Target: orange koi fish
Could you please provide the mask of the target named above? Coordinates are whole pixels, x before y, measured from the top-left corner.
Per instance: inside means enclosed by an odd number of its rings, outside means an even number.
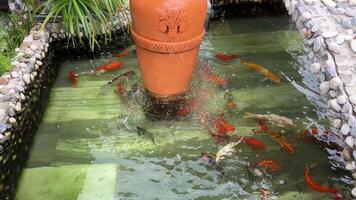
[[[203,81],[213,83],[219,85],[226,85],[227,83],[228,82],[224,79],[218,76],[211,73],[203,73],[201,77]]]
[[[279,170],[279,167],[276,161],[272,160],[264,160],[257,163],[258,168],[259,167],[264,168],[271,171],[271,172],[275,172]]]
[[[230,124],[225,119],[223,115],[221,115],[218,120],[213,120],[215,127],[217,130],[219,134],[224,135],[228,134],[228,132],[230,132],[235,131],[235,127]]]
[[[257,64],[253,63],[245,62],[246,61],[241,61],[241,65],[242,65],[255,70],[256,72],[260,73],[265,76],[272,80],[272,81],[276,83],[280,83],[281,81],[281,79],[279,77],[268,70]]]
[[[71,82],[72,86],[73,87],[77,87],[78,85],[77,76],[78,76],[75,70],[71,70],[69,74],[69,78]]]
[[[249,145],[251,149],[255,151],[261,149],[261,150],[265,150],[266,148],[266,146],[260,141],[254,138],[248,138],[244,137],[242,141],[248,145]]]
[[[314,181],[311,177],[310,170],[308,166],[306,166],[304,173],[304,177],[306,182],[311,190],[313,190],[322,193],[330,193],[335,195],[335,199],[341,199],[341,194],[335,189],[325,186],[323,186]]]
[[[236,59],[239,59],[240,57],[236,55],[227,55],[223,53],[218,53],[217,55],[216,53],[216,58],[219,59],[219,60],[224,62]]]
[[[252,131],[257,134],[265,133],[267,135],[273,140],[279,144],[282,148],[290,154],[292,154],[295,152],[294,147],[284,136],[277,132],[270,130],[266,122],[262,120],[258,119],[256,119],[257,121],[260,125],[260,130],[257,130],[253,129]]]
[[[121,68],[124,64],[124,62],[119,61],[116,61],[106,64],[100,66],[95,69],[95,72],[102,71],[115,71]]]
[[[118,96],[123,97],[126,95],[126,89],[124,83],[119,83],[117,86],[116,91],[115,92]]]
[[[127,56],[127,54],[128,56],[130,52],[127,50],[124,51],[113,55],[113,56],[118,58]]]

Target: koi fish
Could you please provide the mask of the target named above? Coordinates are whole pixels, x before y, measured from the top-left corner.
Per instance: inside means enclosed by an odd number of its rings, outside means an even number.
[[[255,114],[247,112],[246,111],[244,118],[253,118],[260,119],[266,121],[267,121],[280,127],[292,126],[296,126],[296,125],[295,121],[286,117],[277,115],[275,114],[267,115]]]
[[[230,142],[231,136],[227,135],[223,135],[214,133],[210,130],[208,130],[209,135],[213,138],[215,144],[219,144],[223,143]]]
[[[184,117],[188,115],[192,112],[192,110],[196,109],[197,105],[198,107],[199,101],[195,98],[191,98],[193,99],[188,100],[183,107],[180,108],[177,113],[177,116],[182,117]]]
[[[278,143],[281,147],[282,148],[290,154],[292,154],[295,152],[294,147],[284,136],[277,132],[275,132],[271,130],[270,131],[266,122],[262,120],[257,118],[256,120],[260,125],[260,130],[257,130],[253,129],[252,131],[257,134],[261,134],[263,133],[267,135],[274,141]]]
[[[264,168],[271,171],[271,172],[275,172],[279,170],[279,167],[276,161],[272,160],[264,160],[257,163],[258,168],[259,167]]]
[[[226,105],[228,110],[230,110],[230,111],[235,109],[236,108],[236,104],[235,106],[233,95],[229,92],[227,94],[227,100],[228,98],[227,103]]]
[[[137,74],[133,71],[129,71],[127,72],[126,72],[118,76],[106,83],[106,84],[102,86],[102,88],[107,85],[111,85],[116,84],[119,82],[121,82],[126,79],[128,79],[128,78],[133,76]]]
[[[75,70],[71,70],[69,74],[69,78],[71,82],[72,86],[73,87],[77,87],[78,85],[77,76],[78,76]]]
[[[124,51],[113,55],[113,56],[118,58],[123,57],[129,55],[130,52],[127,50]]]
[[[307,165],[304,172],[304,177],[306,182],[310,189],[321,193],[330,193],[336,195],[336,198],[340,199],[341,197],[341,195],[336,189],[325,186],[320,185],[311,178],[310,169]]]
[[[219,59],[219,60],[224,62],[236,59],[239,59],[240,57],[236,55],[227,55],[223,53],[218,53],[217,55],[216,53],[216,58]]]
[[[221,115],[217,120],[213,120],[216,130],[217,128],[218,133],[224,135],[228,134],[228,132],[230,132],[235,131],[235,127],[228,123],[225,119],[223,115]]]
[[[249,68],[253,69],[257,72],[267,77],[272,80],[272,81],[276,83],[280,83],[281,81],[280,77],[279,77],[268,70],[257,64],[253,63],[245,62],[246,61],[241,61],[241,65],[242,65]]]
[[[121,68],[124,64],[124,62],[119,61],[115,61],[113,62],[99,66],[100,67],[95,68],[95,72],[104,71],[115,71]]]
[[[155,144],[154,135],[154,134],[141,127],[137,126],[136,129],[137,134],[140,136],[144,136],[150,139],[153,144]]]
[[[119,96],[122,97],[126,96],[126,91],[125,84],[123,83],[119,83],[117,86],[115,93]]]
[[[222,78],[217,75],[216,75],[209,73],[203,73],[201,77],[204,82],[208,82],[213,83],[219,85],[226,85],[227,83],[227,81],[226,80]]]
[[[243,137],[237,142],[230,143],[226,145],[217,152],[216,155],[215,161],[218,163],[220,161],[226,158],[227,157],[228,157],[232,156],[235,151],[235,149],[234,148],[243,141],[244,137]]]
[[[266,146],[260,141],[254,138],[245,138],[244,137],[243,142],[250,146],[251,149],[255,151],[261,149],[261,150],[265,150],[266,148]]]

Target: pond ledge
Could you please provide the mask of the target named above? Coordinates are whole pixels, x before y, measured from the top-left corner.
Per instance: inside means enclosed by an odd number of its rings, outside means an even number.
[[[340,0],[336,1],[330,0],[284,0],[285,5],[293,20],[296,24],[304,41],[308,56],[309,65],[304,67],[313,73],[318,77],[320,94],[328,99],[328,115],[334,127],[339,131],[338,134],[343,137],[345,142],[344,147],[343,156],[346,162],[345,168],[351,171],[354,179],[356,179],[356,81],[356,0]],[[356,197],[356,182],[354,181],[355,186],[351,193]]]
[[[21,45],[16,50],[16,54],[12,61],[13,69],[9,72],[7,72],[0,77],[0,170],[1,174],[0,179],[0,199],[13,199],[15,192],[17,180],[28,154],[33,137],[43,115],[46,105],[51,84],[55,81],[57,70],[53,65],[55,61],[55,51],[65,47],[68,41],[68,36],[58,24],[53,24],[53,26],[41,30],[41,24],[36,24],[30,31],[29,35],[25,37]],[[119,14],[122,20],[115,20],[113,32],[122,30],[130,24],[123,15]]]

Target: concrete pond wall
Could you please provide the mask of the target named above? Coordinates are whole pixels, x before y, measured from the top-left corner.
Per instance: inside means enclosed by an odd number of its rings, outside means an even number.
[[[319,84],[319,93],[328,99],[328,115],[332,125],[345,140],[343,155],[346,162],[345,168],[350,171],[356,180],[356,44],[356,0],[283,0],[284,4],[300,32],[307,50],[308,64],[303,67],[317,76]],[[66,41],[67,35],[58,29],[48,29],[39,32],[40,25],[36,25],[17,50],[17,54],[12,63],[14,67],[12,71],[0,77],[0,199],[12,199],[16,185],[16,181],[20,172],[30,146],[35,131],[41,120],[42,114],[46,106],[46,99],[56,75],[56,50],[63,48]],[[351,192],[356,197],[356,186]],[[121,26],[117,23],[117,30]]]

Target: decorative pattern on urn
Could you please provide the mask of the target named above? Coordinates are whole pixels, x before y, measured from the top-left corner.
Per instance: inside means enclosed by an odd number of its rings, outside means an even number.
[[[178,34],[184,32],[186,29],[188,24],[187,21],[187,14],[183,11],[179,9],[177,9],[171,8],[173,9],[168,9],[164,11],[160,12],[160,17],[159,30],[164,33],[168,33],[168,38],[173,39],[177,38]]]

